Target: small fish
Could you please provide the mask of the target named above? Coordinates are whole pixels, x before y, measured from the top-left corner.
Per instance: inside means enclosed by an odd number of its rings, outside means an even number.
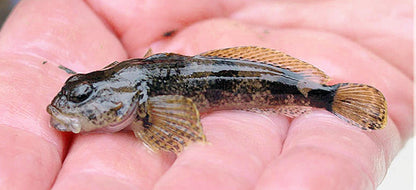
[[[58,94],[47,108],[47,112],[52,116],[51,125],[58,130],[76,133],[100,130],[114,132],[129,128],[153,151],[161,150],[179,153],[191,142],[205,142],[206,140],[200,121],[200,114],[218,110],[227,110],[232,109],[274,111],[292,117],[309,112],[312,107],[325,109],[351,124],[364,129],[382,129],[387,123],[387,106],[383,94],[375,88],[364,84],[346,83],[327,85],[329,78],[326,74],[314,66],[276,50],[258,47],[249,46],[214,50],[193,56],[187,56],[171,53],[148,55],[144,58],[134,59],[113,63],[101,70],[85,74],[75,74],[68,79]]]

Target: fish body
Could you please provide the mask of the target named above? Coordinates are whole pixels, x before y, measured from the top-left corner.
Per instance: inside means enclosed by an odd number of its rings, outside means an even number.
[[[111,64],[102,70],[84,74],[78,74],[71,76],[46,110],[52,115],[51,125],[60,131],[71,131],[75,133],[99,130],[105,130],[114,132],[130,126],[137,137],[141,138],[146,145],[153,150],[164,150],[179,153],[189,142],[206,141],[199,119],[200,114],[218,110],[234,109],[251,110],[272,110],[292,117],[305,113],[312,107],[325,109],[352,124],[365,129],[376,129],[384,127],[386,120],[386,103],[382,94],[375,88],[362,84],[346,83],[327,85],[328,77],[316,67],[280,52],[271,49],[255,47],[237,47],[210,51],[194,56],[187,56],[170,53],[155,54],[141,59],[133,59]]]

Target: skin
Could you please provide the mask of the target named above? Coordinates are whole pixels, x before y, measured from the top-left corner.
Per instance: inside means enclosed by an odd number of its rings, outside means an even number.
[[[382,180],[392,160],[403,145],[412,135],[413,126],[412,73],[412,18],[411,1],[401,1],[385,0],[376,4],[371,1],[334,2],[330,1],[271,1],[254,3],[234,1],[191,1],[184,3],[180,1],[84,1],[27,0],[20,3],[10,16],[0,32],[0,123],[0,186],[9,189],[48,189],[100,188],[147,189],[279,189],[374,189]],[[347,124],[328,112],[319,110],[292,120],[276,114],[263,114],[240,111],[225,111],[212,113],[204,116],[202,122],[209,144],[193,144],[177,157],[172,154],[150,152],[130,133],[105,134],[101,133],[78,135],[59,132],[48,126],[50,117],[44,110],[69,75],[56,67],[61,64],[79,72],[86,72],[99,69],[116,60],[121,61],[129,57],[142,57],[150,46],[155,53],[169,51],[189,55],[212,49],[242,45],[256,45],[277,49],[313,64],[327,73],[332,79],[331,83],[344,82],[358,82],[375,86],[383,92],[388,102],[389,118],[387,127],[383,130],[367,132]],[[172,30],[176,31],[172,36],[164,38],[163,34]]]

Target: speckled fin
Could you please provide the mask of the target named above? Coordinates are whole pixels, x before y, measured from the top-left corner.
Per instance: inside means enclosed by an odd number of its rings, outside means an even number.
[[[310,113],[312,109],[311,107],[301,106],[293,106],[287,105],[289,106],[281,106],[276,108],[276,112],[277,112],[284,115],[292,118],[297,117],[304,114]]]
[[[135,135],[141,138],[148,147],[154,151],[161,150],[177,153],[181,152],[185,146],[192,142],[204,141],[206,140],[201,126],[199,113],[195,105],[191,99],[182,96],[170,95],[164,95],[162,96],[150,97],[147,102],[145,108],[145,115],[143,119],[143,128],[139,129],[133,129]]]
[[[305,106],[289,105],[284,105],[286,106],[281,106],[271,109],[250,109],[247,111],[259,112],[257,113],[267,112],[278,113],[286,116],[292,118],[297,117],[304,114],[310,113],[312,109],[313,108]]]
[[[354,83],[340,83],[338,88],[336,92],[332,106],[332,112],[340,118],[346,121],[351,124],[359,127],[365,130],[371,129],[372,130],[385,128],[387,121],[387,103],[384,96],[380,91],[373,87],[367,85]]]
[[[271,49],[261,47],[249,46],[243,46],[241,47],[236,47],[214,50],[202,53],[201,56],[211,56],[225,58],[241,59],[246,60],[259,62],[263,62],[277,66],[281,68],[289,70],[293,72],[300,73],[309,80],[323,84],[325,84],[329,81],[329,77],[322,71],[312,65],[281,52]]]

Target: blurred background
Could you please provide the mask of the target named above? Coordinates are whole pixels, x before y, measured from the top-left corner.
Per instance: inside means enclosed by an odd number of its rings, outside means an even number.
[[[11,10],[17,3],[20,0],[0,0],[0,28],[3,24],[3,23]]]
[[[412,138],[400,152],[391,165],[386,177],[381,185],[376,190],[389,190],[396,189],[405,190],[409,190],[413,189],[413,182],[415,177],[414,172],[414,156],[413,152],[414,148],[414,138]],[[19,0],[0,0],[0,29],[13,7],[17,4]]]

